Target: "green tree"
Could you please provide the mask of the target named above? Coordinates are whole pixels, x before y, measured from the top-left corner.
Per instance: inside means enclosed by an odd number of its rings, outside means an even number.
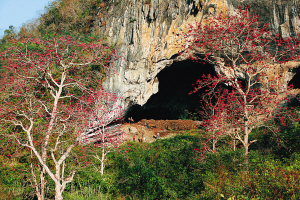
[[[4,32],[4,35],[1,40],[0,42],[2,43],[6,43],[12,41],[14,39],[16,39],[17,33],[17,32],[14,26],[11,25],[11,27],[10,25],[8,30],[7,28]]]

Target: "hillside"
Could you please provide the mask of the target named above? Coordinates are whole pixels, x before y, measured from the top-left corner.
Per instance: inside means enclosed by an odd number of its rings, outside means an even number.
[[[122,200],[141,199],[228,199],[300,199],[300,125],[300,94],[300,1],[291,0],[88,0],[55,0],[49,4],[39,18],[24,25],[18,32],[11,26],[0,41],[0,180],[0,199],[56,200],[69,199],[118,199]]]

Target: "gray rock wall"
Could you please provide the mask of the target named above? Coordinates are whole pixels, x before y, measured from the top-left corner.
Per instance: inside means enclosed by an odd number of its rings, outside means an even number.
[[[117,66],[120,74],[107,77],[105,87],[111,90],[117,91],[125,97],[127,103],[144,105],[150,97],[152,95],[158,92],[159,83],[156,75],[164,68],[171,65],[175,59],[180,59],[175,55],[182,50],[173,44],[178,40],[178,34],[187,29],[187,24],[199,21],[209,13],[228,12],[230,13],[235,12],[238,6],[244,6],[251,3],[251,12],[255,12],[260,15],[259,20],[266,22],[270,21],[272,27],[284,36],[293,36],[299,34],[300,30],[300,21],[299,17],[300,9],[300,4],[299,0],[196,0],[151,0],[149,4],[147,0],[109,0],[104,8],[100,10],[92,31],[97,34],[104,36],[108,44],[117,47],[117,54],[122,58],[113,63]]]

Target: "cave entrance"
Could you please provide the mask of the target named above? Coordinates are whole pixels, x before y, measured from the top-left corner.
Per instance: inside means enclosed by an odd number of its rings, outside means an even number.
[[[291,80],[289,81],[288,86],[292,86],[292,84],[295,89],[299,89],[300,87],[300,67],[296,67],[298,68],[295,68],[292,70],[295,74]]]
[[[213,65],[209,64],[201,64],[197,62],[193,62],[192,60],[183,60],[185,61],[175,62],[172,65],[168,66],[158,73],[157,77],[159,82],[159,91],[155,94],[150,97],[146,104],[142,106],[138,105],[134,105],[129,108],[126,114],[125,119],[132,117],[136,121],[143,119],[166,120],[178,119],[182,119],[188,117],[188,113],[195,113],[199,107],[200,104],[199,101],[201,97],[201,92],[189,95],[189,94],[193,89],[193,84],[195,84],[198,79],[200,79],[203,74],[207,75],[211,74],[213,77],[216,73]]]
[[[300,67],[297,67],[292,70],[293,74],[294,72],[295,74],[291,80],[289,81],[288,86],[293,86],[295,90],[296,89],[300,89]],[[300,106],[300,101],[298,99],[300,98],[300,94],[298,94],[296,98],[292,98],[290,99],[291,101],[290,100],[289,106],[296,107],[296,106]]]

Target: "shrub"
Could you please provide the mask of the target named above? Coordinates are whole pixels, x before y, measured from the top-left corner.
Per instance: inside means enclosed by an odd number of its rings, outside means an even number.
[[[170,139],[157,141],[152,144],[139,144],[135,143],[131,145],[127,155],[128,157],[126,162],[120,157],[116,164],[119,168],[118,179],[121,180],[119,185],[120,191],[123,195],[128,196],[142,198],[148,197],[150,199],[162,199],[192,197],[201,193],[203,186],[199,165],[196,159],[196,155],[192,151],[197,145],[197,137],[188,135],[178,136]]]

